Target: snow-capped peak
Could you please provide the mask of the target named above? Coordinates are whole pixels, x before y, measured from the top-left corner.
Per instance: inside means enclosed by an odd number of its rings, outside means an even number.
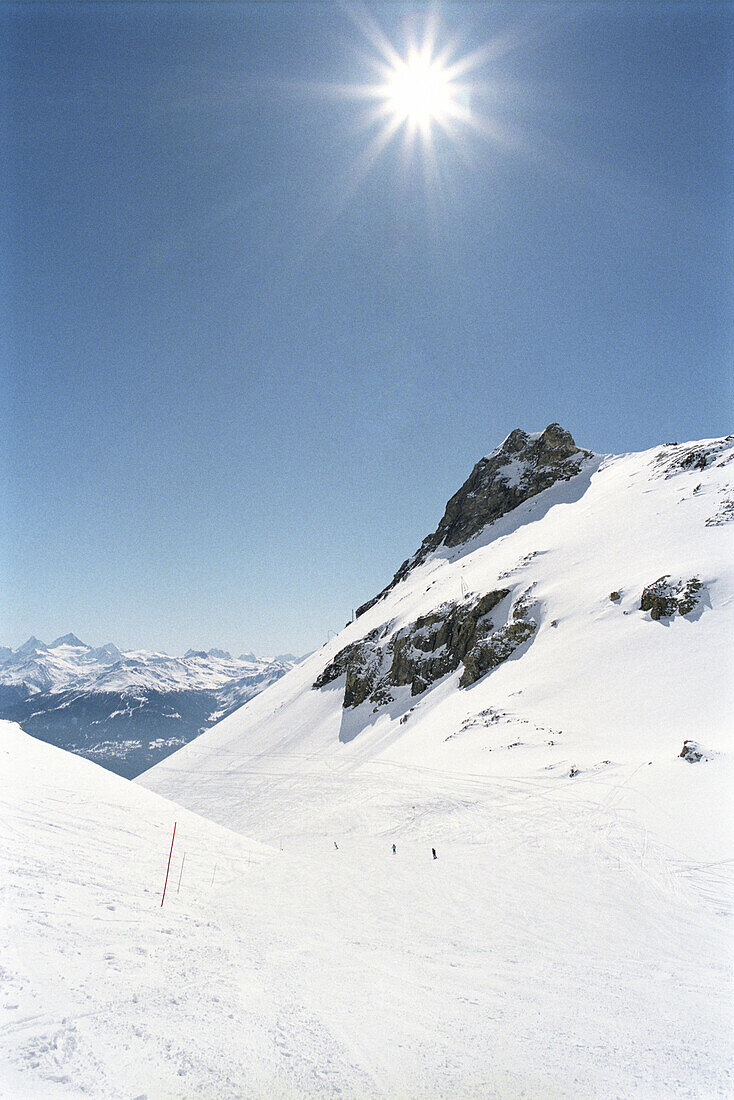
[[[62,646],[77,648],[91,649],[92,648],[80,640],[77,636],[70,632],[54,640],[48,648],[52,650]]]
[[[487,527],[560,481],[568,481],[589,470],[602,459],[590,451],[578,448],[569,432],[553,422],[542,432],[528,433],[519,428],[512,431],[500,446],[478,462],[467,480],[448,502],[444,515],[435,531],[426,537],[415,554],[402,564],[390,583],[375,597],[357,609],[357,618],[387,594],[415,568],[441,547],[453,548],[467,543]]]
[[[35,636],[31,636],[29,639],[14,651],[15,654],[22,657],[28,656],[38,652],[45,652],[49,647]]]
[[[121,651],[113,642],[94,649],[80,641],[76,635],[70,633],[56,639],[49,647],[33,637],[16,650],[5,655],[0,666],[0,685],[24,685],[30,691],[56,692],[70,690],[87,692],[142,690],[170,691],[185,690],[219,690],[225,685],[244,676],[263,673],[275,663],[269,658],[252,656],[245,660],[235,660],[223,650],[189,650],[183,658],[144,651]]]
[[[415,770],[411,783],[429,776],[519,776],[540,786],[610,772],[609,785],[640,775],[639,811],[665,840],[691,853],[702,845],[718,859],[721,830],[677,829],[676,822],[705,820],[710,789],[680,769],[692,766],[679,756],[684,739],[704,745],[707,760],[731,750],[732,707],[729,648],[734,610],[734,577],[732,548],[734,437],[611,457],[579,450],[568,433],[553,425],[535,437],[516,432],[476,469],[448,505],[439,529],[423,543],[425,550],[360,617],[271,688],[202,736],[194,752],[184,747],[141,780],[198,811],[255,826],[263,805],[242,796],[251,761],[275,754],[284,775],[304,774],[303,813],[313,790],[313,813],[328,818],[322,786],[312,780],[315,758],[346,772],[363,764]],[[274,817],[280,822],[293,812],[293,786],[284,786],[279,807],[274,784],[266,787]],[[675,822],[664,807],[668,779],[680,795]],[[644,802],[646,785],[657,792],[660,814]],[[523,471],[507,480],[506,469],[513,458],[522,457]],[[218,784],[221,766],[220,750],[229,753],[226,780]]]

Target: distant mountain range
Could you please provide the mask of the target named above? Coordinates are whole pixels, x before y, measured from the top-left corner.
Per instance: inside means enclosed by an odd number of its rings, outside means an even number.
[[[85,756],[130,779],[155,764],[280,678],[297,661],[292,654],[267,657],[244,654],[236,659],[222,649],[190,650],[182,657],[147,651],[122,651],[112,642],[94,648],[70,632],[47,644],[33,636],[15,650],[0,646],[0,717],[19,722],[27,732],[47,742]]]

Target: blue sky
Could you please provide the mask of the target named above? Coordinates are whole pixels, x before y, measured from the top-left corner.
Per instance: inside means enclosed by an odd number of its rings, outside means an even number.
[[[471,111],[490,125],[491,137],[466,125],[452,141],[435,128],[435,172],[418,143],[408,150],[399,132],[363,177],[356,172],[378,127],[366,118],[366,100],[334,93],[335,86],[374,84],[376,51],[346,7],[304,3],[3,5],[0,9],[3,158],[0,180],[4,266],[0,303],[3,432],[1,567],[3,644],[73,630],[86,640],[182,651],[190,645],[270,652],[311,650],[386,582],[441,516],[445,502],[480,458],[518,425],[534,431],[557,419],[586,447],[617,452],[731,431],[731,6],[723,4],[447,4],[436,6],[439,46],[453,42],[455,58],[492,46],[472,75]],[[428,8],[394,3],[365,7],[400,53],[423,32]]]

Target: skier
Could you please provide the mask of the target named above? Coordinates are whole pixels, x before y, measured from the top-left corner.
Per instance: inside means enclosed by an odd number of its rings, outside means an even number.
[[[336,850],[338,850],[338,846],[336,842],[334,840],[334,846]]]
[[[396,854],[396,844],[394,843],[393,842],[392,849],[393,854]]]
[[[432,848],[432,855],[434,860],[438,859],[437,858],[436,848]]]

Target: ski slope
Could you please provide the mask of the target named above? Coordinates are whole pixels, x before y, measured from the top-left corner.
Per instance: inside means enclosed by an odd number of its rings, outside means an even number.
[[[353,1016],[363,980],[372,991],[376,971],[397,975],[371,1001],[378,1023],[359,1012],[349,1036],[369,1036],[372,1059],[391,1066],[381,1083],[388,1095],[725,1096],[730,1088],[732,1002],[730,917],[734,863],[731,640],[734,635],[734,560],[731,523],[733,439],[666,446],[638,454],[588,457],[578,475],[533,497],[457,548],[439,547],[334,639],[271,688],[137,781],[211,818],[306,859],[315,852],[343,861],[347,852],[361,853],[354,874],[381,913],[394,913],[395,923],[362,931],[362,908],[352,901],[342,921],[376,963],[370,975],[340,972],[326,1002],[339,994]],[[343,648],[376,630],[395,631],[451,601],[466,601],[502,585],[528,601],[537,629],[531,643],[465,691],[453,672],[417,696],[398,688],[390,705],[343,707],[344,676],[318,690],[313,683]],[[640,608],[642,591],[663,576],[702,581],[701,600],[692,613],[656,621]],[[398,934],[430,970],[412,987],[413,963],[378,962],[379,951]],[[679,756],[686,739],[702,745],[705,759],[694,765]],[[327,917],[347,887],[341,883],[319,902]],[[400,872],[383,856],[393,841],[399,844]],[[304,987],[319,990],[322,957]],[[431,846],[438,846],[440,861],[425,863]],[[403,1064],[389,1032],[397,1027]],[[416,1048],[415,1022],[426,1030]]]
[[[615,810],[580,801],[562,805],[510,780],[479,789],[427,783],[414,810],[404,804],[404,784],[388,781],[359,795],[361,782],[353,781],[353,831],[338,841],[299,833],[273,851],[220,828],[88,762],[39,742],[2,722],[0,744],[4,782],[1,797],[2,921],[0,1007],[0,1095],[40,1100],[46,1097],[472,1097],[725,1096],[730,1088],[726,1055],[731,1020],[727,1008],[729,931],[717,868],[671,863]],[[159,902],[174,818],[178,824],[166,903]]]

